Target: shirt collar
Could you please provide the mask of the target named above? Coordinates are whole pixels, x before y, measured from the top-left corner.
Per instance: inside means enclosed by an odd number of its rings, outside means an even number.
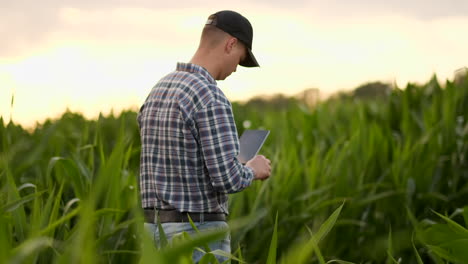
[[[194,64],[190,63],[186,63],[178,62],[177,65],[177,71],[182,71],[194,73],[198,73],[205,77],[209,82],[209,83],[216,84],[216,81],[204,67]]]

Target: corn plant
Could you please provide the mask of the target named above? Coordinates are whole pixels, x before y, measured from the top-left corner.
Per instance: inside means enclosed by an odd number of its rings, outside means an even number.
[[[468,80],[447,81],[443,86],[434,76],[426,85],[408,84],[404,89],[394,88],[388,94],[375,98],[360,98],[352,94],[335,97],[311,106],[297,99],[281,97],[269,101],[253,100],[248,104],[233,103],[239,134],[247,127],[269,129],[271,133],[261,152],[272,160],[273,171],[270,180],[255,183],[246,190],[230,197],[230,221],[233,253],[232,262],[253,263],[466,263],[466,209],[468,197]],[[187,237],[170,247],[158,249],[143,227],[143,216],[139,201],[138,182],[140,144],[135,111],[126,111],[116,115],[101,116],[96,120],[87,120],[79,114],[67,112],[59,119],[47,121],[28,131],[11,121],[7,124],[0,118],[0,263],[190,263],[190,253],[220,235],[215,234]],[[214,260],[209,255],[224,253],[207,251],[206,263]]]

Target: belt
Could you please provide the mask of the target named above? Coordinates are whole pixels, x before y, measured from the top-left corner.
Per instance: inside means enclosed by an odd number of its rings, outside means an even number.
[[[160,223],[179,222],[189,222],[188,214],[193,222],[212,221],[226,221],[226,215],[223,213],[182,213],[175,210],[164,210],[144,209],[144,215],[146,223],[155,223],[155,218],[157,221],[157,217],[155,217],[155,214],[159,213],[159,219]]]

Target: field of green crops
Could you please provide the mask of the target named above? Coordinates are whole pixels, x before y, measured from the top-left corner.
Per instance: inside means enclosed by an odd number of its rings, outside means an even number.
[[[246,191],[231,195],[232,255],[244,263],[468,263],[468,80],[440,83],[434,78],[424,85],[409,84],[403,89],[394,89],[387,95],[369,99],[347,96],[332,98],[313,107],[294,99],[233,105],[239,133],[247,127],[272,130],[261,152],[272,160],[272,176],[268,181],[256,182]],[[183,239],[171,246],[157,251],[143,229],[142,211],[139,207],[138,174],[140,144],[135,112],[128,111],[115,116],[102,116],[97,120],[86,120],[80,114],[66,113],[59,119],[41,124],[33,131],[27,131],[18,125],[0,120],[0,263],[186,263],[193,246],[201,247],[220,233]]]

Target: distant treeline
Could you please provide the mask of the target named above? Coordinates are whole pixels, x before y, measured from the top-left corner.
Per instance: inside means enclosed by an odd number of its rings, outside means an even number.
[[[236,105],[244,105],[248,107],[271,108],[285,108],[289,107],[291,103],[295,103],[299,102],[304,104],[309,107],[313,107],[322,100],[319,88],[309,88],[293,96],[288,96],[281,94],[256,96],[244,103],[235,102]],[[397,89],[396,85],[391,83],[379,81],[375,81],[373,82],[368,82],[358,86],[350,91],[340,91],[325,99],[326,100],[355,99],[360,99],[364,100],[371,99],[379,99],[387,97],[390,95],[392,90]],[[454,79],[454,83],[457,85],[462,85],[466,80],[468,76],[468,68],[462,68],[457,70]],[[438,81],[435,74],[432,78],[433,81]]]

